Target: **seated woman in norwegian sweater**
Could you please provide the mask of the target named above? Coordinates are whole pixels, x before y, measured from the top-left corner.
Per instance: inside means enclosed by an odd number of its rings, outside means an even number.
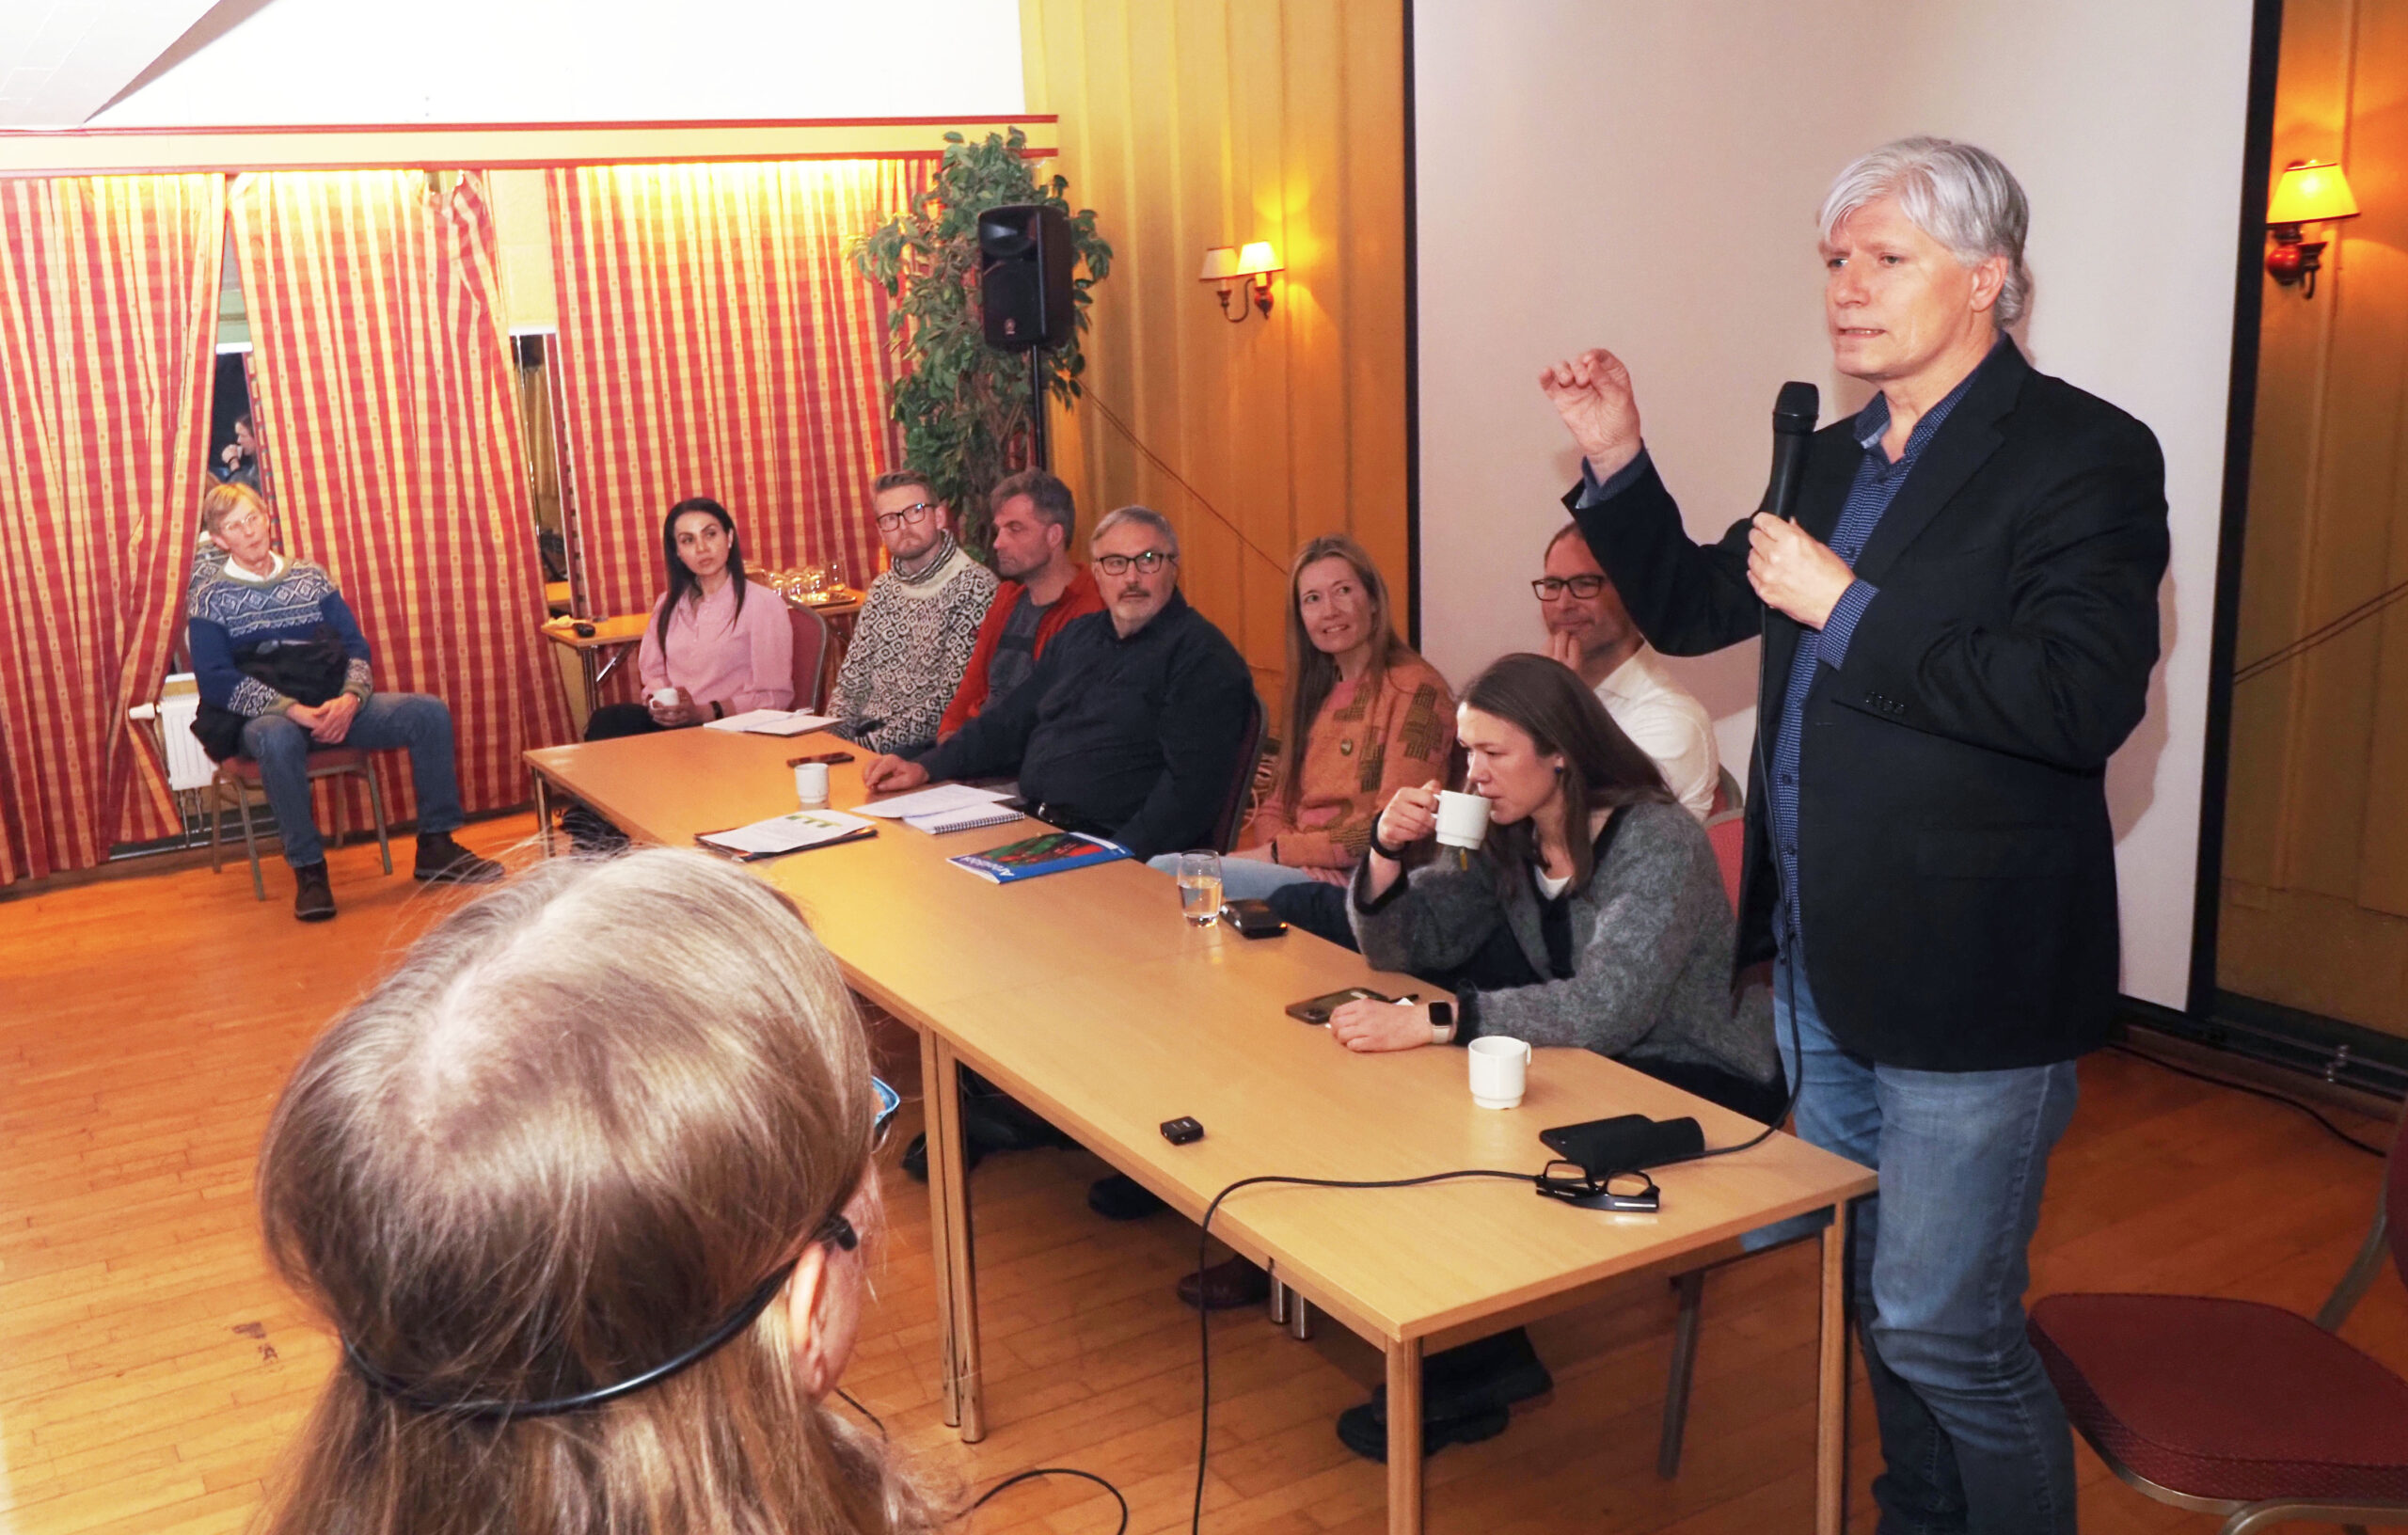
[[[1465,788],[1492,801],[1486,846],[1467,858],[1420,855],[1435,829],[1438,782],[1399,791],[1388,802],[1348,894],[1349,916],[1363,954],[1377,968],[1444,978],[1457,993],[1451,1021],[1420,1005],[1345,1004],[1331,1018],[1332,1037],[1354,1052],[1398,1051],[1497,1035],[1540,1046],[1585,1047],[1764,1122],[1779,1117],[1785,1100],[1769,1010],[1759,992],[1735,1007],[1732,988],[1735,922],[1707,835],[1577,675],[1548,657],[1507,655],[1471,682],[1458,709],[1457,735],[1468,756]],[[1552,1382],[1518,1329],[1432,1356],[1425,1365],[1425,1446],[1466,1442],[1502,1432],[1512,1402],[1543,1393]],[[1385,1444],[1385,1400],[1379,1396],[1339,1416],[1339,1437],[1367,1456]]]
[[[231,482],[212,486],[203,498],[203,524],[225,556],[213,569],[197,570],[187,593],[187,638],[204,711],[195,729],[217,761],[235,754],[254,761],[277,826],[284,857],[296,878],[295,917],[306,922],[335,916],[322,838],[313,820],[307,758],[313,747],[404,748],[410,755],[419,817],[414,876],[420,880],[482,883],[500,878],[501,865],[472,854],[452,837],[465,820],[455,772],[453,725],[448,705],[430,695],[375,691],[368,642],[329,575],[315,563],[288,560],[275,550],[267,507],[256,489]]]
[[[1444,773],[1451,743],[1452,702],[1445,678],[1395,635],[1386,581],[1368,553],[1352,538],[1340,534],[1317,537],[1304,546],[1291,564],[1287,632],[1288,685],[1271,782],[1238,835],[1238,850],[1223,860],[1223,890],[1227,899],[1260,898],[1284,886],[1313,880],[1340,887],[1362,856],[1379,810],[1394,791]],[[1176,854],[1153,860],[1156,869],[1175,869]]]
[[[661,542],[670,582],[641,641],[637,669],[645,702],[602,705],[590,717],[584,738],[595,740],[689,726],[758,708],[787,709],[793,701],[791,624],[784,600],[773,590],[746,579],[736,523],[720,502],[692,497],[674,505],[664,520]]]

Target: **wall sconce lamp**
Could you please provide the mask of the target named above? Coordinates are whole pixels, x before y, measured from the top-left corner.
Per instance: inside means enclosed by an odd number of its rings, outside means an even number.
[[[2340,166],[2331,162],[2293,162],[2282,174],[2272,198],[2268,215],[2269,231],[2275,245],[2266,257],[2266,271],[2284,287],[2305,281],[2305,298],[2313,299],[2325,241],[2303,242],[2302,225],[2357,216],[2360,212]]]
[[[1220,246],[1207,249],[1199,280],[1219,285],[1217,294],[1224,316],[1231,324],[1244,322],[1247,307],[1241,301],[1231,312],[1238,281],[1251,277],[1253,285],[1252,305],[1267,319],[1272,310],[1271,277],[1285,269],[1270,242],[1251,242],[1243,247]]]

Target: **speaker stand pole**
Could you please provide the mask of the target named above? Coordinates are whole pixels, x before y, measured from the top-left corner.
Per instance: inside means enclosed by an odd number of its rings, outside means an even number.
[[[1030,466],[1050,469],[1044,348],[1034,347],[1028,350],[1030,384],[1030,427],[1031,440]]]

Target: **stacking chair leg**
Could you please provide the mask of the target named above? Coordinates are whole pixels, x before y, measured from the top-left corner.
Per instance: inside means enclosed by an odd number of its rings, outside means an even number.
[[[209,816],[211,866],[213,874],[219,873],[221,866],[220,846],[224,803],[223,786],[214,781],[203,792],[206,796],[204,806]]]
[[[387,820],[372,760],[362,773],[366,783],[382,860],[383,872],[388,876],[394,872],[387,826]]]
[[[1704,1272],[1693,1271],[1678,1275],[1673,1281],[1679,1303],[1659,1445],[1657,1472],[1660,1479],[1671,1480],[1677,1478],[1684,1445],[1686,1419],[1693,1382]]]
[[[259,850],[246,789],[238,783],[235,787],[236,804],[254,883],[255,898],[263,903],[266,899]]]

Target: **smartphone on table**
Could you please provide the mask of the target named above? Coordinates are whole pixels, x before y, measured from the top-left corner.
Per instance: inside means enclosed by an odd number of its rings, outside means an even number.
[[[1372,989],[1357,986],[1324,994],[1290,1005],[1284,1010],[1290,1016],[1308,1024],[1326,1025],[1337,1008],[1349,1002],[1362,1000],[1391,1004],[1399,1000]]]

